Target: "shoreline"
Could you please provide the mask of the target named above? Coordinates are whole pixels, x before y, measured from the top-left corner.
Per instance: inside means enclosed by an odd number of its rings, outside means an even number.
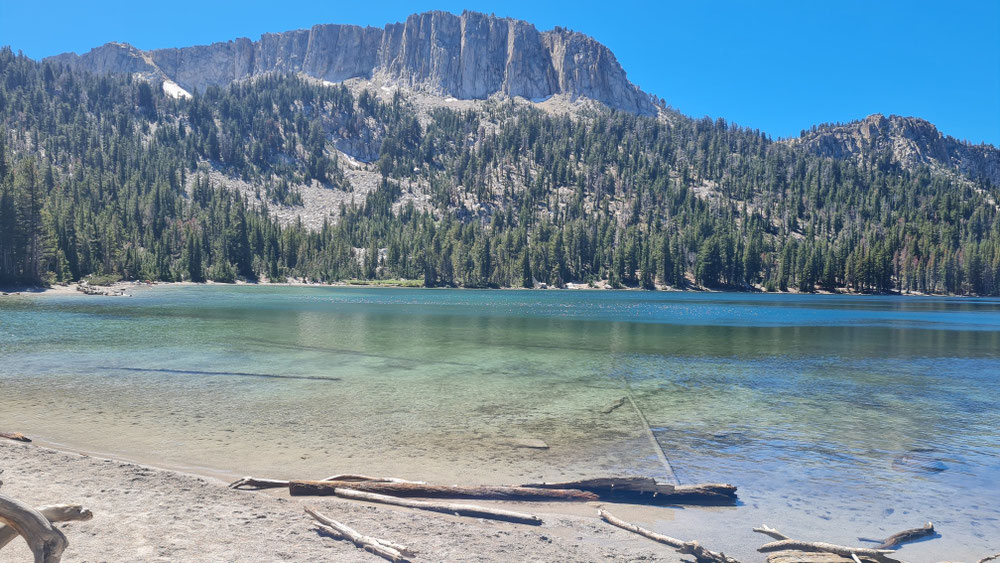
[[[437,513],[335,497],[289,496],[287,488],[254,491],[229,489],[229,481],[200,472],[135,461],[112,454],[87,452],[41,440],[25,443],[0,439],[0,457],[3,461],[2,493],[35,506],[59,503],[76,503],[93,512],[93,520],[58,524],[70,541],[63,561],[119,560],[172,561],[182,560],[315,561],[374,562],[380,559],[344,541],[335,541],[318,533],[304,509],[307,505],[366,534],[409,545],[419,551],[415,560],[486,562],[527,561],[593,562],[613,560],[685,563],[690,559],[673,549],[602,522],[596,513],[602,507],[624,520],[685,541],[695,540],[705,547],[748,561],[762,560],[756,548],[769,540],[726,520],[742,507],[691,506],[687,507],[637,505],[613,502],[453,501],[537,515],[544,524],[535,526]],[[777,527],[801,537],[855,546],[852,535],[834,526],[793,531],[798,527],[782,522]],[[900,560],[937,561],[945,554],[922,553],[930,547],[918,542],[901,546]],[[15,541],[0,552],[5,560],[31,560],[25,542]],[[952,555],[971,561],[989,554],[967,549]],[[951,533],[946,523],[941,532]]]
[[[721,294],[758,295],[881,297],[967,298],[990,298],[992,296],[924,293],[920,292],[895,292],[877,293],[849,291],[843,288],[836,291],[818,290],[813,292],[779,291],[768,292],[758,288],[747,290],[694,287],[681,289],[665,286],[653,290],[636,287],[613,288],[609,287],[597,287],[581,283],[568,283],[562,288],[487,287],[483,288],[453,287],[429,287],[399,283],[353,283],[349,280],[325,282],[290,281],[280,282],[258,281],[249,282],[240,280],[234,283],[181,281],[177,282],[166,282],[118,281],[109,285],[91,286],[78,282],[48,286],[24,286],[0,287],[0,297],[25,296],[44,297],[58,295],[65,295],[129,297],[118,293],[139,289],[159,287],[240,286],[255,286],[333,288],[451,290],[540,291],[616,291],[662,293]],[[88,294],[83,291],[83,287],[95,288],[103,293]],[[401,280],[405,282],[414,280]]]
[[[289,497],[286,491],[246,491],[229,489],[224,480],[108,457],[83,454],[38,444],[0,440],[0,458],[4,459],[3,493],[31,504],[78,503],[95,513],[93,520],[59,525],[70,541],[63,561],[100,560],[143,560],[152,561],[207,560],[261,560],[372,562],[379,559],[344,541],[336,541],[317,534],[303,508],[308,504],[364,533],[411,545],[419,551],[419,560],[484,561],[537,560],[579,562],[613,560],[644,560],[680,563],[682,557],[670,548],[607,525],[593,516],[599,503],[524,503],[485,501],[479,504],[534,513],[544,518],[541,527],[441,514],[330,497]],[[16,540],[2,551],[5,560],[31,560],[25,542]]]

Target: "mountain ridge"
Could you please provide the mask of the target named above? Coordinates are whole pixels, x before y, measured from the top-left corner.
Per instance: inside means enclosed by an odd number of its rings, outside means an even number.
[[[884,157],[907,168],[924,165],[941,170],[950,170],[973,179],[981,179],[1000,186],[1000,150],[988,143],[974,144],[956,139],[942,132],[933,123],[918,117],[893,115],[873,114],[861,119],[842,124],[823,125],[802,133],[801,137],[784,140],[789,144],[801,146],[817,155],[840,159],[867,160],[871,162]]]
[[[269,72],[300,73],[329,82],[340,82],[353,78],[382,78],[401,85],[461,99],[484,99],[494,94],[537,100],[558,94],[592,99],[617,109],[643,115],[655,115],[658,110],[651,97],[629,81],[613,53],[607,47],[586,35],[559,27],[541,32],[528,22],[467,11],[457,16],[448,12],[434,11],[410,15],[405,22],[391,23],[382,28],[337,24],[317,24],[308,29],[263,34],[258,41],[242,38],[205,45],[144,51],[125,43],[108,43],[81,55],[66,53],[43,59],[94,73],[127,72],[175,83],[186,90],[202,89]]]

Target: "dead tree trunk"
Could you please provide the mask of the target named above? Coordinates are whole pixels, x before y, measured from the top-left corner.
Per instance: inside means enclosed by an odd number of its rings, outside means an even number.
[[[93,516],[92,512],[79,505],[71,504],[65,504],[61,505],[52,505],[39,507],[35,509],[51,523],[74,521],[83,521],[90,520]],[[18,532],[12,528],[6,525],[0,524],[0,549],[18,536]]]
[[[661,483],[650,477],[607,477],[557,483],[536,483],[522,485],[526,487],[552,489],[577,489],[596,493],[601,500],[616,501],[625,501],[648,504],[732,505],[737,501],[736,487],[729,484],[712,484],[676,485]]]
[[[253,490],[288,487],[289,485],[289,480],[282,480],[262,478],[258,478],[247,476],[231,483],[228,487],[236,489],[249,489]],[[359,482],[363,481],[384,482],[413,483],[422,483],[415,481],[408,481],[403,479],[388,477],[372,477],[363,475],[351,474],[340,474],[328,477],[322,481],[342,481]]]
[[[66,537],[57,529],[52,526],[48,519],[37,511],[27,505],[0,494],[0,522],[5,523],[25,539],[34,556],[34,563],[59,563],[62,555],[68,544]]]

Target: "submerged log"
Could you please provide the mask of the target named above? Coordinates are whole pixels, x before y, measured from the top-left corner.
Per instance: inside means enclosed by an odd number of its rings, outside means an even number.
[[[0,521],[6,524],[24,538],[33,554],[35,563],[59,563],[62,555],[68,545],[68,541],[64,535],[50,523],[48,519],[36,510],[20,502],[0,494]]]
[[[290,494],[294,496],[321,495],[334,496],[337,488],[347,488],[367,492],[403,497],[454,498],[466,498],[500,500],[546,501],[558,500],[571,501],[589,501],[599,499],[597,494],[580,490],[544,489],[525,487],[501,486],[444,486],[405,482],[351,481],[308,481],[294,480],[289,483]]]
[[[627,501],[648,504],[732,505],[737,501],[736,487],[729,484],[713,484],[675,485],[658,482],[654,479],[646,477],[608,477],[556,483],[534,483],[522,485],[525,487],[549,489],[577,489],[595,493],[603,500]]]
[[[535,525],[543,524],[541,518],[529,514],[468,504],[440,503],[413,500],[343,488],[337,488],[334,492],[339,497],[419,509],[424,510],[457,515]]]
[[[739,563],[739,561],[724,554],[711,551],[703,547],[696,541],[684,541],[651,531],[615,517],[603,509],[599,509],[598,514],[605,522],[672,547],[680,553],[694,556],[697,563]]]
[[[915,541],[921,538],[935,534],[935,530],[932,522],[927,522],[924,526],[917,528],[909,529],[893,534],[882,540],[861,540],[864,541],[876,541],[880,542],[875,549],[888,549],[899,546],[904,543]]]
[[[31,442],[32,440],[21,433],[17,432],[0,432],[0,438],[23,442]]]
[[[382,539],[364,535],[349,527],[320,513],[313,508],[307,506],[304,510],[320,523],[319,527],[337,537],[346,539],[363,549],[394,562],[402,562],[406,561],[405,557],[414,557],[417,553],[406,546]]]
[[[622,406],[626,403],[628,397],[622,397],[617,400],[613,402],[606,407],[600,412],[603,414],[609,414]]]
[[[91,511],[75,504],[62,504],[60,505],[49,505],[36,508],[37,511],[51,523],[74,521],[85,521],[90,520],[93,516]],[[14,539],[19,535],[17,531],[6,525],[0,524],[0,549]]]

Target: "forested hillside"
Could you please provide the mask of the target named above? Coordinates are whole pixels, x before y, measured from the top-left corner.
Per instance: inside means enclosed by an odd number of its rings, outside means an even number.
[[[94,76],[54,62],[39,63],[7,50],[0,53],[0,284],[42,284],[78,280],[92,274],[148,280],[280,280],[296,276],[322,281],[387,278],[421,279],[428,286],[500,287],[593,282],[612,286],[789,290],[911,291],[985,295],[1000,294],[1000,227],[997,185],[950,170],[897,161],[885,154],[828,156],[803,143],[774,142],[762,133],[707,119],[693,120],[665,109],[657,119],[599,107],[563,114],[547,113],[529,104],[494,98],[464,110],[419,108],[405,94],[351,89],[291,75],[266,75],[178,99],[165,95],[159,85],[125,75]],[[302,185],[344,193],[346,202],[315,229],[275,219],[272,208],[302,209]],[[371,188],[353,185],[345,173],[350,160],[378,179]],[[253,190],[232,190],[220,175]]]

